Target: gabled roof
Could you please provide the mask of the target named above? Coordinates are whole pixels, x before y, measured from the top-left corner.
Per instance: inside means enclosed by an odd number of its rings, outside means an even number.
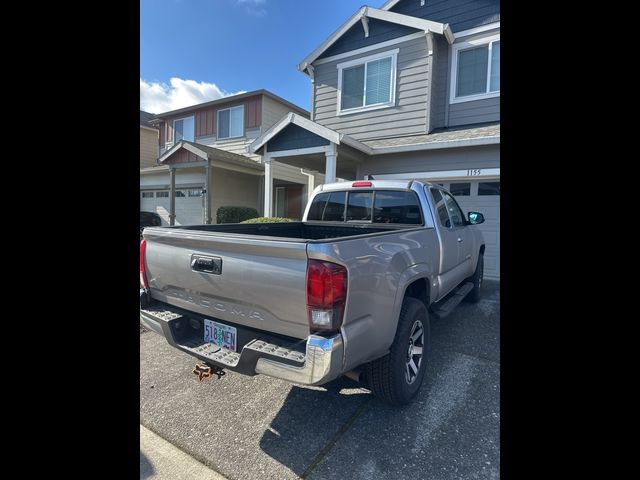
[[[265,89],[261,89],[252,91],[230,96],[223,97],[219,99],[166,112],[155,115],[154,123],[162,122],[164,118],[179,114],[190,112],[198,109],[241,100],[253,96],[260,95],[264,95],[274,100],[283,104],[287,107],[302,114],[309,116],[309,112],[308,111]]]
[[[297,67],[299,71],[305,72],[309,66],[314,61],[349,30],[351,27],[364,18],[371,18],[410,27],[427,32],[431,32],[445,35],[450,44],[454,42],[453,34],[448,24],[444,24],[420,18],[388,11],[367,6],[363,6],[349,19],[332,34],[317,48],[300,63]]]
[[[188,141],[180,140],[162,155],[158,158],[158,163],[162,164],[182,147],[189,151],[204,159],[215,160],[250,168],[257,170],[263,170],[263,166],[259,163],[244,156],[227,151]]]
[[[270,140],[292,123],[315,134],[337,145],[344,144],[368,154],[372,153],[371,148],[343,133],[339,133],[335,131],[292,112],[290,112],[262,135],[249,145],[249,153],[255,154],[259,150]]]

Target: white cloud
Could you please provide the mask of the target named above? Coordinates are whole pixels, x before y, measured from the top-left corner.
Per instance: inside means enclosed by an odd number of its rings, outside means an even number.
[[[265,7],[267,2],[266,0],[236,0],[236,4],[245,6],[245,11],[251,15],[262,16],[266,15],[267,11]]]
[[[213,83],[203,82],[198,82],[194,80],[187,80],[176,77],[172,77],[169,84],[157,82],[148,82],[140,78],[140,109],[155,114],[169,111],[202,103],[237,94],[244,93],[244,91],[234,92],[226,92]]]

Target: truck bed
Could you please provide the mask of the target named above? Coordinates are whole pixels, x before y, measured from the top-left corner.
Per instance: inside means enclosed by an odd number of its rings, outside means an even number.
[[[289,241],[310,242],[318,240],[347,238],[358,235],[377,234],[388,232],[395,232],[402,229],[421,227],[417,225],[355,224],[346,225],[342,222],[334,224],[326,222],[292,222],[286,223],[242,224],[196,225],[192,226],[164,227],[174,230],[182,230],[223,234],[234,234],[261,236],[266,237],[285,238]]]

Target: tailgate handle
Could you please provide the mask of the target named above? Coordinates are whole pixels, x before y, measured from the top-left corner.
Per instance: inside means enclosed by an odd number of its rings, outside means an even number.
[[[211,257],[199,256],[193,255],[191,261],[191,269],[198,272],[221,275],[222,267],[222,259],[218,257]]]

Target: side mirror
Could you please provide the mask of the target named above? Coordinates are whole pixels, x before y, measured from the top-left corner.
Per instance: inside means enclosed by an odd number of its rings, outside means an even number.
[[[484,223],[485,219],[482,213],[476,212],[469,212],[468,214],[469,222],[473,225],[481,224]]]

